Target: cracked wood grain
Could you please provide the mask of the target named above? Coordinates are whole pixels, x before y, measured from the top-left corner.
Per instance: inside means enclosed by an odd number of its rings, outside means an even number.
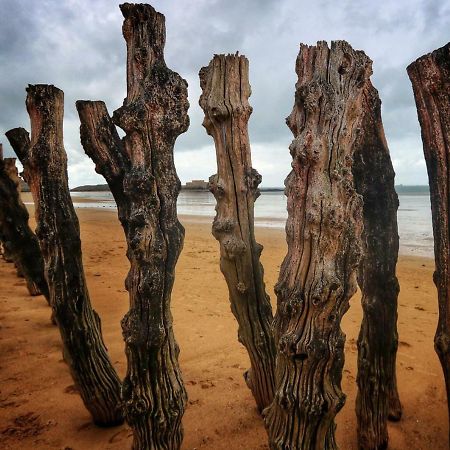
[[[269,296],[265,290],[263,266],[260,262],[262,246],[256,242],[254,232],[254,203],[259,195],[258,186],[262,178],[251,165],[251,153],[247,125],[252,109],[248,101],[251,92],[248,76],[248,60],[244,56],[232,55],[215,55],[209,65],[200,70],[200,79],[202,94],[199,102],[205,114],[203,125],[213,138],[215,143],[218,171],[216,175],[211,176],[209,181],[210,189],[217,200],[216,213],[212,228],[213,234],[220,244],[220,267],[227,283],[232,311],[239,325],[238,338],[248,351],[251,367],[245,374],[247,384],[251,390],[260,412],[273,400],[275,357],[275,348],[271,326],[273,319]]]

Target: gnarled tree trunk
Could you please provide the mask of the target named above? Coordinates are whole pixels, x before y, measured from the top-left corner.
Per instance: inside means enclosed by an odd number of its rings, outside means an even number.
[[[435,335],[434,344],[442,366],[444,374],[450,413],[450,259],[450,230],[449,226],[450,216],[450,167],[449,163],[450,153],[450,42],[447,45],[421,57],[407,67],[407,72],[412,83],[420,124],[425,158],[427,166],[430,188],[436,270],[434,274],[434,279],[438,292],[439,314],[437,330]]]
[[[183,246],[184,230],[177,218],[176,203],[180,186],[173,160],[173,149],[177,136],[186,131],[189,125],[187,91],[187,83],[176,73],[167,68],[163,54],[165,39],[165,17],[148,5],[125,4],[120,6],[124,17],[123,34],[127,43],[127,96],[122,107],[114,112],[112,121],[103,102],[77,101],[77,107],[81,122],[81,139],[85,152],[96,162],[96,171],[104,176],[110,187],[118,207],[118,215],[124,229],[128,245],[127,256],[131,265],[125,284],[130,296],[130,309],[122,321],[128,365],[122,391],[126,418],[133,430],[133,449],[180,449],[183,435],[182,422],[186,400],[186,394],[178,362],[179,349],[174,337],[170,304],[176,263]],[[114,124],[120,126],[127,134],[121,142]]]
[[[30,85],[27,89],[27,108],[31,121],[31,143],[28,134],[22,127],[7,132],[7,136],[24,167],[25,175],[33,195],[36,210],[37,234],[45,264],[45,272],[50,294],[51,304],[62,338],[64,349],[64,355],[85,405],[92,415],[96,424],[103,426],[117,425],[123,421],[120,399],[120,381],[110,361],[101,333],[100,318],[91,306],[82,263],[81,245],[78,220],[69,194],[67,174],[67,158],[63,144],[63,107],[64,95],[62,91],[51,85]]]
[[[44,295],[49,302],[49,294],[47,285],[44,275],[44,265],[38,241],[35,235],[28,225],[29,215],[27,210],[20,197],[19,179],[15,162],[15,158],[7,158],[3,159],[1,145],[0,143],[0,234],[10,259],[15,262],[18,272],[24,276],[30,295]]]
[[[361,114],[363,118],[354,156],[353,174],[356,191],[362,196],[364,203],[363,210],[364,228],[362,236],[363,255],[358,272],[358,280],[362,294],[363,319],[358,342],[358,374],[357,378],[358,390],[356,405],[359,448],[367,450],[387,449],[388,440],[387,419],[399,420],[401,416],[401,406],[397,390],[396,375],[396,355],[398,342],[397,325],[397,300],[399,288],[396,272],[399,243],[397,220],[398,199],[394,186],[394,172],[384,132],[381,116],[381,103],[376,89],[369,81],[365,87]]]
[[[354,188],[352,171],[355,142],[360,130],[363,93],[371,72],[371,61],[363,52],[354,50],[344,41],[333,41],[330,50],[326,42],[318,42],[317,46],[301,45],[296,67],[298,76],[294,108],[286,122],[295,136],[290,148],[293,159],[293,170],[286,179],[286,194],[288,198],[288,219],[286,225],[288,253],[283,262],[276,288],[278,304],[274,325],[277,346],[276,391],[272,405],[265,410],[270,449],[336,449],[334,417],[345,403],[345,396],[341,390],[345,336],[340,327],[342,317],[349,307],[349,300],[356,290],[356,271],[360,257],[360,236],[362,228],[362,200]]]
[[[260,412],[272,402],[274,389],[275,347],[271,327],[273,318],[269,297],[265,291],[262,266],[259,259],[263,247],[256,242],[254,234],[254,201],[259,195],[258,186],[262,178],[251,165],[251,153],[247,125],[252,109],[248,101],[251,92],[248,77],[248,61],[244,56],[232,55],[216,55],[207,67],[200,70],[200,79],[203,92],[200,98],[200,105],[205,113],[204,125],[207,131],[214,139],[216,149],[218,173],[210,178],[210,188],[217,200],[216,215],[212,228],[214,237],[220,242],[220,266],[228,286],[232,311],[239,324],[238,339],[246,348],[250,359],[251,367],[245,374],[246,381],[253,394]]]

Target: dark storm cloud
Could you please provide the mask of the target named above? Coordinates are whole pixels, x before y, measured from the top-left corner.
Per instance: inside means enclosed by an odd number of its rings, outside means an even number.
[[[211,139],[201,126],[203,114],[198,105],[200,91],[197,72],[208,63],[214,53],[233,53],[238,50],[250,59],[251,104],[255,110],[249,122],[254,164],[262,172],[265,185],[281,185],[290,167],[288,147],[292,137],[285,124],[285,118],[292,109],[295,78],[294,67],[300,41],[313,45],[318,40],[346,39],[356,48],[364,50],[374,61],[373,83],[379,91],[383,102],[383,119],[399,183],[426,183],[426,175],[413,96],[405,68],[415,58],[444,44],[449,40],[450,6],[446,2],[425,0],[373,1],[353,1],[245,0],[191,0],[154,0],[153,6],[166,15],[167,31],[166,58],[168,65],[188,80],[189,88],[191,127],[176,143],[176,160],[180,178],[184,181],[192,177],[205,178],[215,170],[214,151]],[[39,2],[28,0],[3,0],[0,22],[3,37],[0,43],[0,133],[18,125],[30,127],[24,104],[27,83],[53,83],[65,91],[65,144],[69,157],[71,185],[102,181],[94,172],[93,165],[83,152],[79,143],[78,120],[74,105],[76,99],[100,99],[105,101],[111,113],[121,104],[125,95],[125,44],[121,34],[122,17],[117,2],[108,0],[50,0]]]

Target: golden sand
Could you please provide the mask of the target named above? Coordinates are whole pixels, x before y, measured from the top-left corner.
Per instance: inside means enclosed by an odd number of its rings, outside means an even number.
[[[184,418],[185,437],[182,449],[247,450],[268,448],[264,427],[242,375],[248,364],[246,352],[237,340],[237,326],[229,307],[227,287],[219,269],[218,244],[210,234],[210,225],[185,217],[182,221],[186,229],[185,245],[177,267],[172,309],[176,336],[181,349],[180,362],[189,396],[189,402]],[[67,368],[62,359],[58,329],[49,323],[50,310],[42,297],[33,298],[28,295],[24,281],[16,277],[13,265],[0,261],[0,449],[130,449],[131,433],[127,426],[101,430],[91,423],[90,418],[74,388]],[[401,290],[399,301],[398,385],[405,413],[402,422],[389,425],[390,449],[448,449],[447,404],[442,372],[433,347],[433,340],[437,319],[437,293],[432,281],[434,262],[429,258],[401,257],[397,266]],[[128,269],[124,236],[114,211],[79,209],[85,269],[93,305],[101,317],[104,337],[116,369],[123,377],[126,367],[120,322],[128,307],[128,298],[123,283]],[[345,365],[342,384],[348,400],[337,418],[337,439],[341,450],[356,450],[356,420],[355,416],[357,337],[361,320],[360,296],[356,295],[351,301],[351,307],[342,324],[347,337]],[[286,248],[284,230],[256,228],[257,240],[264,245],[262,260],[265,269],[267,289],[275,305],[273,289]]]

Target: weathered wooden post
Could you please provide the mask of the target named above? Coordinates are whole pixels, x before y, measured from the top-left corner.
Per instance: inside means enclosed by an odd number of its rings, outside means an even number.
[[[45,272],[50,293],[51,305],[62,337],[65,358],[86,407],[92,415],[96,424],[103,426],[117,425],[123,421],[120,398],[120,382],[108,356],[101,334],[100,318],[91,306],[83,268],[78,220],[69,194],[67,174],[67,158],[63,144],[63,109],[64,95],[62,91],[52,85],[30,85],[27,89],[28,94],[26,103],[31,122],[31,142],[27,131],[22,128],[18,128],[8,131],[6,135],[24,167],[25,176],[33,195],[36,210],[37,234],[45,264]]]
[[[122,107],[115,111],[111,120],[104,102],[77,101],[77,107],[81,122],[81,140],[85,151],[96,164],[96,170],[106,178],[118,207],[118,215],[124,229],[128,245],[127,256],[131,265],[125,284],[130,296],[130,309],[122,321],[128,366],[122,390],[126,418],[133,430],[133,449],[180,449],[183,435],[182,422],[186,400],[186,394],[178,362],[179,349],[174,337],[170,304],[176,263],[183,246],[184,230],[177,218],[176,203],[180,186],[173,160],[173,150],[176,138],[189,128],[187,82],[166,66],[164,59],[165,31],[165,17],[148,5],[120,5],[124,17],[123,34],[127,44],[127,96]],[[127,133],[123,141],[119,138],[115,125],[119,126]]]
[[[356,405],[359,448],[367,450],[377,450],[387,448],[388,440],[387,419],[399,420],[401,416],[401,406],[397,390],[396,375],[396,355],[398,342],[397,325],[397,300],[399,288],[396,272],[399,243],[397,220],[398,199],[394,185],[394,172],[384,132],[381,116],[381,103],[377,91],[369,80],[365,85],[361,113],[363,117],[354,155],[353,175],[356,190],[362,197],[364,202],[363,211],[362,257],[358,274],[358,280],[362,294],[363,319],[358,342],[358,374],[357,378],[358,390]]]
[[[251,153],[247,125],[252,109],[248,102],[251,91],[248,78],[248,61],[244,56],[234,55],[215,55],[209,65],[200,70],[200,81],[203,92],[199,102],[206,115],[203,124],[207,131],[214,139],[216,150],[218,173],[210,178],[210,188],[217,200],[216,215],[212,228],[213,234],[220,243],[220,266],[228,286],[232,311],[239,324],[238,339],[246,348],[250,359],[251,367],[245,374],[246,381],[253,394],[260,411],[270,404],[273,398],[274,384],[275,349],[271,326],[273,318],[269,297],[266,292],[263,276],[263,268],[259,259],[263,247],[256,242],[254,232],[254,202],[259,195],[258,186],[262,178],[251,165]]]
[[[440,360],[444,374],[450,413],[450,239],[449,235],[450,207],[450,167],[449,163],[450,153],[450,42],[443,47],[421,57],[407,67],[407,71],[412,84],[416,103],[429,179],[434,241],[434,246],[436,270],[434,274],[434,280],[438,292],[439,314],[437,329],[434,340],[435,348]]]
[[[356,290],[356,273],[360,257],[360,237],[362,229],[362,199],[355,191],[352,172],[355,143],[361,128],[361,114],[364,89],[371,74],[371,61],[363,52],[353,50],[346,41],[333,41],[330,49],[325,41],[313,46],[301,45],[296,65],[297,79],[294,109],[286,121],[294,136],[290,149],[293,159],[291,172],[285,181],[288,206],[288,219],[286,225],[288,253],[283,262],[276,290],[278,302],[274,325],[277,348],[276,389],[273,403],[264,411],[271,449],[336,449],[334,416],[345,404],[345,396],[341,390],[345,336],[340,327],[342,317],[349,307],[349,300]]]
[[[2,147],[0,143],[0,234],[5,247],[8,251],[7,257],[14,261],[20,273],[24,276],[30,295],[44,295],[49,302],[49,294],[47,284],[44,275],[44,265],[38,241],[35,235],[28,225],[29,216],[28,212],[20,197],[19,179],[15,162],[15,158],[3,158]]]

